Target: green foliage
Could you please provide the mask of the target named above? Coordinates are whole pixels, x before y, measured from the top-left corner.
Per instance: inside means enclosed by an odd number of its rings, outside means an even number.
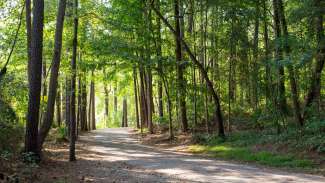
[[[253,152],[247,148],[241,147],[235,147],[228,144],[221,144],[217,145],[194,145],[189,147],[189,151],[193,153],[207,153],[217,158],[223,158],[231,160],[235,160],[249,162],[254,162],[259,164],[271,166],[276,167],[280,167],[301,168],[309,168],[313,167],[313,163],[311,161],[297,158],[293,155],[281,155],[268,152],[264,151],[258,152]]]
[[[68,134],[67,129],[65,126],[61,126],[57,128],[56,140],[59,141],[65,141],[67,138],[67,132]]]
[[[0,117],[1,115],[0,124],[0,152],[5,151],[14,152],[12,151],[17,151],[21,144],[23,137],[23,128],[18,122],[18,120],[15,113],[11,107],[11,106],[4,102],[0,100]]]
[[[195,134],[192,137],[192,141],[198,145],[189,146],[189,151],[196,153],[207,153],[219,158],[233,159],[237,160],[250,162],[277,167],[290,167],[309,168],[313,167],[313,162],[309,160],[307,154],[312,151],[321,154],[325,153],[325,120],[316,120],[314,121],[309,121],[303,129],[298,129],[295,127],[288,127],[288,129],[282,133],[278,134],[271,130],[266,130],[260,131],[252,130],[236,132],[228,135],[226,141],[215,135]],[[286,154],[280,153],[283,148],[287,152]],[[262,149],[271,145],[272,149]],[[303,155],[304,158],[298,158]]]

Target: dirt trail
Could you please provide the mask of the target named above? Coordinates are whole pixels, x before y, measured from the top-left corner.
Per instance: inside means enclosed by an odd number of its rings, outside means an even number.
[[[84,143],[89,151],[100,157],[100,166],[92,168],[88,167],[87,173],[91,175],[94,179],[91,181],[98,182],[184,182],[239,183],[261,183],[283,183],[287,182],[298,183],[325,183],[325,177],[304,174],[283,172],[269,169],[263,169],[256,167],[247,165],[232,163],[225,161],[215,160],[197,157],[188,154],[171,152],[167,150],[160,150],[153,147],[142,145],[135,139],[129,136],[129,128],[120,129],[104,129],[91,132],[80,137],[81,142]],[[111,168],[105,168],[105,163],[110,165],[114,164],[117,166],[114,172],[118,172],[113,177]],[[91,155],[89,155],[89,161],[91,161]]]

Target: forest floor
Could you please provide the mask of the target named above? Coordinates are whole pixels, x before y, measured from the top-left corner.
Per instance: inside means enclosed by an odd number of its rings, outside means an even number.
[[[68,162],[68,144],[62,145],[53,144],[46,147],[46,160],[38,167],[34,168],[33,174],[30,174],[30,182],[51,183],[59,183],[100,182],[104,183],[111,182],[188,182],[219,182],[226,183],[249,182],[251,183],[264,181],[264,183],[273,182],[300,182],[317,183],[325,182],[325,178],[320,176],[289,172],[258,166],[244,164],[198,156],[189,153],[181,152],[186,146],[185,144],[177,147],[168,145],[169,143],[156,142],[160,146],[145,145],[140,142],[138,137],[130,128],[119,129],[105,129],[93,131],[89,133],[82,134],[77,145],[77,161],[72,163]],[[187,137],[185,136],[183,142],[186,142]]]

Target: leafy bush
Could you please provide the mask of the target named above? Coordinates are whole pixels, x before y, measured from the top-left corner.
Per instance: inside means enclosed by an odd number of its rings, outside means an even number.
[[[0,150],[1,152],[6,151],[12,152],[13,151],[17,151],[22,141],[24,132],[23,133],[23,128],[20,124],[19,126],[18,120],[15,113],[11,107],[6,103],[0,100],[0,117],[1,115],[0,124]]]

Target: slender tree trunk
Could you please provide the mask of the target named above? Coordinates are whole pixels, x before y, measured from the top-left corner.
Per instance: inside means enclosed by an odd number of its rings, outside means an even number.
[[[317,49],[316,64],[313,70],[312,78],[311,81],[307,95],[305,101],[305,106],[303,118],[307,118],[307,108],[310,107],[315,100],[316,99],[320,97],[321,83],[321,77],[325,62],[325,42],[324,29],[323,24],[324,26],[323,16],[322,12],[320,10],[321,4],[321,0],[314,0],[314,6],[317,11],[318,9],[318,11],[315,17],[316,36],[317,42]]]
[[[163,69],[162,60],[162,46],[161,29],[161,22],[159,17],[158,16],[156,20],[157,24],[157,51],[158,63],[158,67],[159,73],[161,73]],[[163,85],[162,81],[161,76],[159,76],[158,85],[158,107],[159,117],[162,118],[164,114],[163,103]],[[160,9],[160,0],[156,0],[156,6],[159,11]]]
[[[88,114],[88,125],[87,123],[89,131],[93,130],[91,123],[92,125],[92,105],[93,101],[92,94],[93,90],[92,92],[92,78],[90,83],[89,90],[89,99]]]
[[[95,98],[95,89],[94,74],[94,70],[92,73],[91,89],[91,96],[92,100],[91,105],[91,125],[93,130],[96,130],[96,112],[95,112],[96,110],[95,105],[96,107]]]
[[[117,94],[117,86],[115,86],[114,89],[114,112],[116,116],[117,110],[117,105],[118,101]],[[114,84],[117,85],[117,83]]]
[[[127,100],[125,96],[123,99],[123,112],[122,123],[122,127],[128,127],[128,117],[127,114],[128,116],[127,111]]]
[[[84,131],[88,131],[89,129],[88,130],[87,119],[87,86],[86,82],[87,83],[85,78],[84,78],[82,83],[81,94],[81,118],[80,116],[81,120],[81,130]]]
[[[181,41],[182,37],[180,23],[180,19],[179,4],[180,4],[179,0],[174,0],[175,16],[175,22],[176,30],[175,28],[176,33],[175,37],[176,43],[176,52],[177,70],[177,74],[178,86],[179,94],[180,114],[182,126],[182,131],[187,133],[188,129],[188,124],[186,110],[186,90],[185,86],[186,82],[183,75],[184,69],[184,65],[182,62],[182,57],[183,59],[182,52],[182,45]]]
[[[279,9],[280,9],[278,0],[273,0],[274,19],[275,37],[277,40],[275,47],[275,59],[278,64],[278,89],[277,87],[278,93],[278,100],[277,104],[281,112],[285,114],[287,113],[287,105],[285,91],[285,75],[283,66],[279,63],[282,59],[283,61],[283,52],[281,47],[279,41],[281,37],[281,26],[280,22]]]
[[[31,50],[31,59],[28,66],[29,72],[29,95],[27,115],[26,131],[25,148],[25,152],[30,152],[34,153],[36,158],[40,158],[40,153],[38,143],[38,130],[39,120],[40,98],[41,94],[42,64],[43,42],[44,11],[44,0],[33,0],[33,18]]]
[[[255,10],[256,8],[255,22],[253,48],[253,75],[252,79],[253,89],[253,99],[254,109],[257,110],[258,106],[259,98],[258,94],[259,76],[258,66],[259,56],[259,33],[260,15],[260,0],[256,0],[256,5]]]
[[[71,91],[70,93],[71,89],[71,82],[68,75],[67,77],[66,75],[66,83],[65,87],[66,91],[65,102],[65,122],[67,130],[67,136],[70,136],[70,120],[71,112],[70,97]]]
[[[139,101],[140,99],[140,103],[141,125],[141,129],[148,124],[147,121],[147,108],[145,92],[145,75],[144,71],[143,66],[139,66],[140,82],[140,96]]]
[[[69,159],[70,161],[74,161],[76,160],[75,153],[76,130],[76,72],[77,72],[76,68],[76,64],[77,60],[76,61],[77,56],[78,38],[78,0],[74,0],[74,22],[73,41],[73,50],[71,66],[72,73],[71,94],[71,101],[70,99],[71,105],[71,112],[70,131],[70,152]]]
[[[61,105],[61,90],[59,84],[58,86],[57,94],[56,99],[56,103],[55,101],[56,105],[56,118],[58,127],[61,127],[61,110],[62,112]]]
[[[106,83],[104,81],[104,86],[105,100],[104,98],[105,102],[104,100],[105,106],[105,115],[106,127],[108,127],[109,117],[109,91]],[[105,74],[105,71],[104,72]]]
[[[76,130],[77,134],[76,133],[77,139],[79,134],[79,129],[81,126],[81,114],[82,116],[81,112],[82,100],[81,102],[82,98],[82,92],[81,94],[82,90],[81,92],[82,88],[82,84],[81,77],[79,74],[78,79],[78,94],[77,109],[77,119],[76,121],[77,125],[75,126],[77,126]]]
[[[207,47],[208,31],[208,4],[206,3],[205,7],[205,11],[204,15],[205,19],[204,24],[203,36],[204,46],[204,63],[203,61],[206,70],[208,70],[209,66],[208,61]],[[210,131],[209,112],[208,105],[209,104],[208,99],[208,93],[209,92],[204,92],[205,98],[205,109],[206,127],[206,131],[209,135]],[[208,90],[207,86],[205,83],[206,89],[206,91]],[[203,78],[202,81],[204,80]]]
[[[301,110],[300,105],[298,92],[297,83],[295,76],[295,72],[293,66],[289,64],[287,67],[289,72],[289,77],[292,95],[293,104],[294,106],[294,110],[295,116],[299,126],[303,126],[303,119],[301,115]],[[282,27],[283,33],[285,39],[285,43],[284,47],[286,54],[286,56],[290,58],[291,56],[291,49],[288,41],[289,37],[289,35],[286,20],[285,15],[283,2],[282,0],[278,0],[279,11],[279,15]]]
[[[28,75],[32,74],[30,73],[31,69],[29,67],[31,64],[30,65],[31,57],[31,45],[32,39],[31,30],[32,32],[31,23],[31,0],[27,0],[25,1],[26,11],[26,25],[27,41],[27,51],[28,65]]]
[[[147,116],[148,121],[148,125],[149,131],[152,135],[154,132],[152,119],[153,107],[152,90],[152,75],[151,68],[148,68],[147,71],[146,79],[147,83],[147,110],[148,108],[147,112],[148,118]]]
[[[139,108],[138,95],[138,91],[137,76],[137,72],[136,67],[133,68],[133,72],[134,88],[134,93],[135,109],[136,125],[137,129],[141,128],[140,127],[139,114]]]
[[[64,21],[66,5],[66,0],[60,0],[58,10],[56,26],[55,39],[55,44],[53,54],[51,71],[50,78],[49,89],[48,94],[48,98],[46,110],[42,125],[39,132],[39,147],[41,151],[45,139],[52,125],[53,121],[54,112],[55,100],[57,98],[59,98],[57,101],[58,119],[60,120],[59,114],[60,116],[61,114],[60,110],[60,95],[59,97],[55,96],[61,91],[58,91],[58,81],[61,57],[62,41],[62,37]]]
[[[272,79],[271,70],[269,62],[270,56],[269,38],[268,27],[268,21],[267,17],[268,17],[267,11],[268,13],[267,6],[267,1],[263,1],[263,12],[264,30],[264,47],[265,51],[264,51],[265,69],[265,74],[266,92],[266,101],[267,107],[271,102],[272,104],[271,94],[272,85],[271,87],[272,82]]]

